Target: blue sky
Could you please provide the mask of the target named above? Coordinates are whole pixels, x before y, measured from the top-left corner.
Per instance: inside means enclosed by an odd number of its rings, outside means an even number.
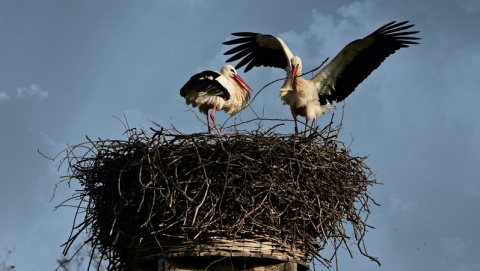
[[[206,131],[206,126],[197,120],[179,95],[179,89],[192,75],[206,69],[219,70],[225,61],[223,41],[231,38],[230,32],[249,31],[268,33],[282,37],[294,53],[302,57],[305,71],[315,68],[327,57],[331,58],[348,42],[363,37],[387,22],[410,20],[421,33],[421,45],[401,50],[387,59],[346,101],[341,139],[349,144],[354,154],[369,155],[367,162],[381,183],[369,192],[382,206],[373,208],[369,222],[374,227],[366,237],[367,250],[382,262],[381,267],[358,254],[351,260],[347,254],[340,255],[340,270],[480,270],[480,238],[478,234],[480,206],[480,99],[478,70],[480,63],[478,27],[480,23],[480,2],[475,0],[390,1],[386,0],[345,1],[235,1],[21,1],[0,1],[0,247],[15,248],[9,260],[19,270],[53,270],[62,251],[61,245],[68,237],[74,210],[65,208],[54,211],[56,205],[73,193],[73,188],[62,184],[51,201],[55,185],[66,170],[39,155],[37,149],[52,156],[67,146],[84,142],[86,134],[92,138],[123,139],[123,125],[113,117],[125,114],[131,127],[151,127],[150,119],[167,126],[171,124],[185,133]],[[289,108],[281,103],[278,94],[281,82],[264,89],[252,105],[253,109],[273,118],[291,118]],[[259,68],[240,75],[257,91],[269,82],[284,77],[284,71],[277,69]],[[244,110],[237,118],[247,119],[253,116],[250,110]],[[283,132],[293,132],[293,124],[286,123]],[[331,117],[328,113],[318,124],[325,125]],[[228,118],[220,112],[217,116],[220,123]]]

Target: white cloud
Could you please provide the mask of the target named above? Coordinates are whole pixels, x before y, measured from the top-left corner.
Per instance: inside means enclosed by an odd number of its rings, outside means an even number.
[[[445,253],[449,256],[453,258],[462,258],[463,255],[469,250],[470,250],[470,246],[469,242],[460,238],[456,237],[450,238],[452,237],[443,237],[442,240],[442,247]]]
[[[39,85],[35,84],[31,84],[29,88],[25,87],[21,87],[17,88],[17,98],[24,98],[37,97],[39,101],[40,100],[48,98],[48,91],[44,91]]]
[[[39,136],[42,141],[48,146],[52,148],[52,150],[48,150],[48,151],[52,151],[52,154],[55,154],[63,150],[67,147],[67,144],[63,142],[58,141],[53,138],[46,133],[40,131],[33,128],[30,128],[30,132]],[[47,151],[43,149],[42,149],[41,151]]]
[[[0,101],[6,101],[10,99],[10,97],[7,93],[3,92],[0,92]]]
[[[400,194],[396,193],[393,194],[391,194],[388,198],[390,202],[389,211],[396,213],[401,212],[415,212],[420,210],[420,207],[416,199],[409,199],[403,198]]]
[[[458,2],[458,4],[468,13],[475,13],[479,11],[480,11],[480,2],[476,0],[463,0]]]
[[[366,1],[364,2],[355,2],[342,6],[338,9],[338,14],[345,18],[357,18],[361,16],[361,14],[365,14],[367,12],[371,12],[376,3],[375,2],[377,1]]]

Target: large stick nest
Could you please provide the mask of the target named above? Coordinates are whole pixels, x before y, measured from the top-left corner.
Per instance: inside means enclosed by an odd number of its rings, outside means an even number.
[[[82,187],[72,199],[79,200],[77,214],[85,212],[84,220],[75,223],[72,235],[66,243],[67,250],[81,232],[86,231],[90,234],[92,243],[109,261],[109,270],[117,270],[130,262],[156,255],[167,255],[173,252],[190,252],[195,245],[217,237],[236,241],[243,239],[265,241],[275,244],[278,250],[299,260],[308,262],[315,258],[328,267],[340,246],[350,251],[350,246],[354,243],[362,254],[377,261],[366,253],[363,241],[367,228],[366,219],[370,213],[369,204],[373,202],[366,189],[376,183],[369,168],[365,163],[365,157],[353,156],[345,145],[337,139],[339,128],[328,127],[320,131],[316,131],[307,137],[277,134],[271,131],[235,132],[221,137],[204,134],[183,134],[173,129],[158,128],[155,132],[133,129],[127,130],[128,140],[93,140],[68,148],[62,162],[67,162],[69,171],[68,180],[77,179]],[[323,255],[327,244],[332,245],[331,255]]]

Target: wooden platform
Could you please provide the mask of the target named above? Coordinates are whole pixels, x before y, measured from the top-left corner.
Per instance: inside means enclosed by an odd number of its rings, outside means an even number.
[[[145,257],[138,256],[138,262],[130,266],[129,271],[186,271],[188,270],[231,271],[304,271],[309,270],[309,266],[303,259],[303,254],[299,251],[292,248],[286,249],[277,244],[271,242],[250,240],[227,240],[220,238],[215,238],[208,242],[195,245],[180,244],[177,249],[169,247],[170,253],[155,256],[151,254]]]
[[[160,259],[133,265],[126,270],[131,271],[207,271],[205,270],[212,271],[305,271],[309,270],[308,266],[294,262],[284,262],[276,260],[268,259],[229,257],[223,257],[219,258],[215,257],[181,257],[175,258]]]

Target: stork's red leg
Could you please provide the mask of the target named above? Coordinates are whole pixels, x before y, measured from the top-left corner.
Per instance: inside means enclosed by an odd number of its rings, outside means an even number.
[[[207,119],[208,133],[211,134],[211,130],[210,121],[208,113],[208,109],[207,111],[207,117],[206,115]]]
[[[221,133],[217,125],[215,118],[216,105],[215,104],[210,115],[210,117],[211,117],[214,124],[215,129],[216,129],[218,134],[221,136]]]

